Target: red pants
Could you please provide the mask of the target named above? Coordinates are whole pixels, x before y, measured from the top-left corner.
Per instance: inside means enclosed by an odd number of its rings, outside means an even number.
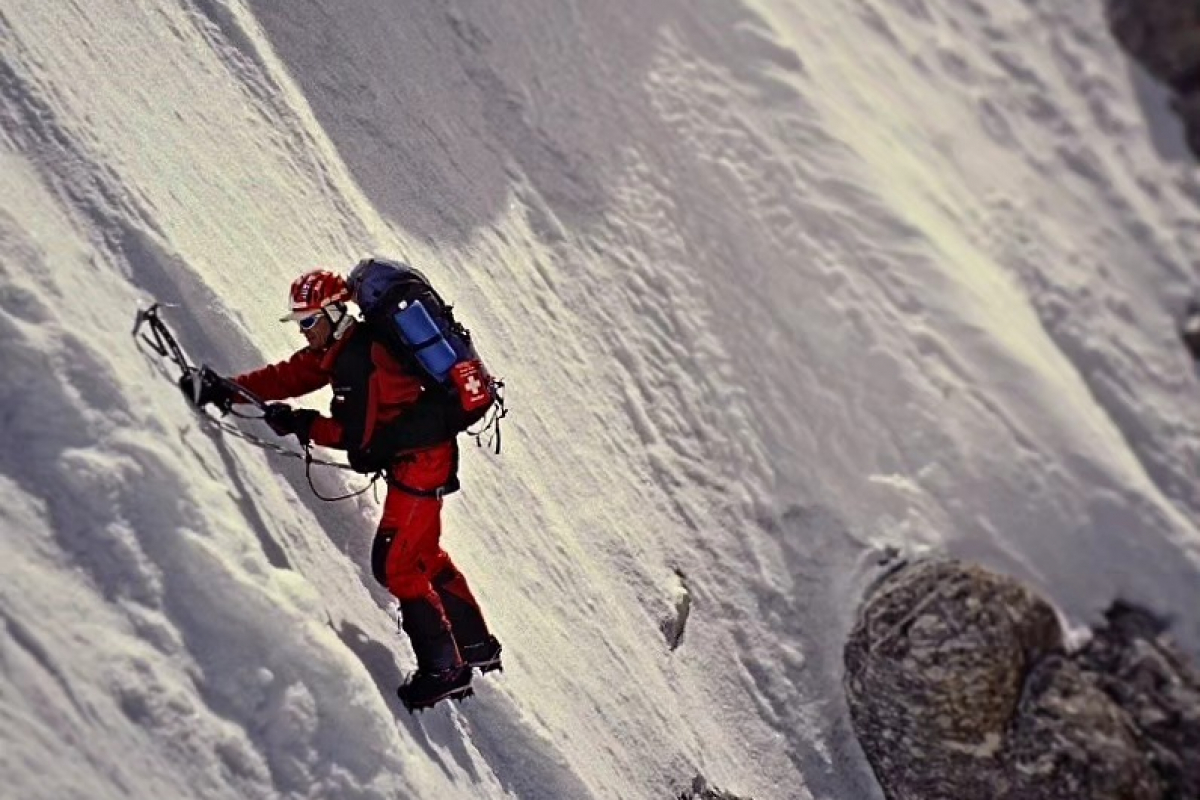
[[[433,671],[460,663],[457,647],[473,648],[484,644],[491,638],[477,603],[465,579],[440,545],[442,498],[406,491],[393,483],[418,492],[427,492],[444,485],[455,469],[456,453],[453,444],[418,452],[412,460],[397,465],[393,470],[372,553],[372,566],[375,576],[400,602],[405,630],[411,639],[421,668]]]
[[[377,579],[399,600],[404,629],[412,643],[419,669],[436,672],[462,665],[460,648],[473,649],[486,644],[490,638],[484,618],[464,578],[442,547],[442,497],[418,494],[444,486],[455,470],[457,455],[454,444],[416,452],[413,458],[392,468],[388,489],[371,553],[371,569]]]
[[[377,542],[372,558],[375,575],[399,600],[424,600],[434,593],[430,579],[447,567],[453,566],[447,553],[440,548],[442,498],[416,495],[389,484],[378,529],[378,537],[391,535],[391,542]],[[453,445],[445,445],[413,454],[412,459],[393,467],[391,477],[394,482],[418,491],[432,491],[445,484],[454,468]]]

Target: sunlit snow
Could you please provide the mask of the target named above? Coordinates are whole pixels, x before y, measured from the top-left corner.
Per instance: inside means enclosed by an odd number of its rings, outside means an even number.
[[[0,12],[0,602],[0,796],[17,800],[76,798],[673,798],[697,775],[746,797],[855,799],[880,796],[850,729],[841,689],[841,648],[863,589],[891,554],[951,553],[1017,576],[1051,599],[1078,631],[1119,594],[1171,615],[1181,644],[1200,654],[1200,382],[1175,333],[1175,318],[1198,283],[1200,181],[1160,96],[1107,36],[1101,3],[814,0],[412,2],[220,0],[3,0]],[[509,392],[501,455],[464,441],[463,491],[447,500],[444,544],[467,575],[505,649],[505,672],[477,679],[474,699],[410,717],[393,693],[414,661],[367,559],[378,505],[372,494],[328,505],[311,494],[302,464],[204,426],[129,333],[136,310],[158,300],[191,358],[230,373],[284,357],[303,343],[294,326],[277,323],[291,278],[315,266],[344,270],[369,253],[411,260],[451,299]],[[362,486],[359,476],[314,466],[323,493]],[[685,590],[689,615],[676,650],[669,646]]]

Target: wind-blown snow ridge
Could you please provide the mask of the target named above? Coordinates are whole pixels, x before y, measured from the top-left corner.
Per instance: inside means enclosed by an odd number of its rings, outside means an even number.
[[[108,797],[672,797],[697,773],[743,797],[864,798],[878,793],[850,731],[840,690],[841,646],[862,590],[891,555],[932,549],[983,561],[1033,584],[1075,621],[1091,619],[1118,593],[1180,616],[1180,640],[1200,648],[1192,607],[1200,565],[1197,380],[1173,336],[1173,315],[1194,284],[1196,176],[1158,157],[1122,56],[1104,36],[1100,8],[1064,10],[1045,4],[730,3],[427,5],[234,2],[99,2],[82,7],[17,1],[0,12],[0,398],[0,548],[0,774],[17,798]],[[300,465],[203,427],[127,334],[135,307],[156,298],[191,356],[227,372],[285,356],[301,341],[274,320],[291,277],[312,265],[344,268],[371,251],[414,260],[453,300],[510,390],[502,456],[464,448],[464,492],[447,502],[445,541],[506,645],[506,672],[482,679],[471,702],[410,718],[391,693],[412,664],[386,596],[367,570],[374,498],[328,506],[311,497]],[[682,645],[671,651],[659,627],[673,611],[675,570],[686,573],[692,604]],[[318,470],[319,487],[361,484]]]

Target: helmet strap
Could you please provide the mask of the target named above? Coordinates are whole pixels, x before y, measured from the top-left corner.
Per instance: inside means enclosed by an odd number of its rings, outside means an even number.
[[[334,303],[322,308],[323,312],[332,325],[332,337],[336,340],[340,339],[348,329],[353,321],[351,316],[347,311],[347,306],[343,303]]]

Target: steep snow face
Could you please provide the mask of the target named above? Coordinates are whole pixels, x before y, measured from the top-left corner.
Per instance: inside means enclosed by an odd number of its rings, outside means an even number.
[[[1076,622],[1089,620],[1117,593],[1187,616],[1200,578],[1197,381],[1174,337],[1172,316],[1195,281],[1197,181],[1188,165],[1161,159],[1133,83],[1095,8],[1063,10],[1044,3],[725,2],[444,4],[211,2],[17,3],[0,10],[0,155],[6,190],[0,200],[0,418],[8,447],[0,455],[3,777],[17,797],[668,797],[702,771],[716,784],[756,798],[866,798],[876,791],[850,734],[840,690],[840,647],[862,588],[885,551],[938,550],[979,559],[1032,583]],[[413,661],[365,564],[378,505],[371,494],[333,506],[312,498],[301,465],[200,424],[127,335],[136,304],[156,297],[193,358],[229,372],[283,357],[302,341],[275,320],[292,276],[315,265],[344,268],[369,251],[411,259],[444,288],[511,389],[501,457],[464,447],[464,493],[447,501],[445,541],[506,645],[506,671],[463,707],[399,717],[393,690]],[[682,646],[672,652],[660,629],[675,610],[678,568],[693,598]],[[318,468],[313,479],[325,493],[362,484]],[[1183,644],[1200,651],[1200,622],[1180,617]]]

